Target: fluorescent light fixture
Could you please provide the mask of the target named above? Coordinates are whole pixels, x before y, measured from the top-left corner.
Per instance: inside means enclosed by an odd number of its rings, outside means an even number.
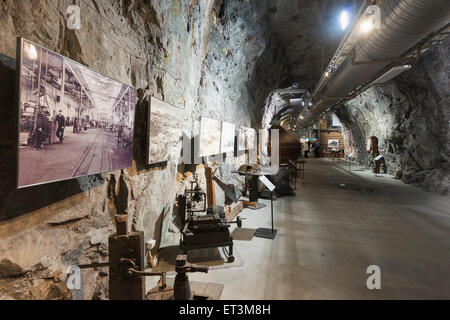
[[[391,69],[384,74],[373,82],[372,85],[381,84],[383,84],[391,80],[399,75],[404,72],[407,71],[411,70],[411,65],[405,65],[401,66],[398,66]]]
[[[305,94],[307,90],[305,89],[300,89],[290,88],[288,89],[280,89],[276,90],[276,93],[283,94]]]
[[[348,11],[345,10],[341,12],[340,17],[340,24],[343,31],[346,30],[350,22],[350,16],[348,12]]]
[[[301,99],[290,99],[290,105],[293,106],[300,106],[302,105],[302,101],[304,104],[303,100]]]

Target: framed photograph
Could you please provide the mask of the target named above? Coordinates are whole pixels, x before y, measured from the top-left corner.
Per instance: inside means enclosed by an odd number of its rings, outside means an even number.
[[[256,149],[257,147],[257,141],[256,130],[252,128],[240,127],[239,136],[239,140],[238,138],[239,144],[239,151],[252,150]]]
[[[227,122],[222,122],[222,128],[221,149],[221,153],[223,153],[234,152],[236,129],[235,125]]]
[[[136,98],[136,89],[99,73],[85,66],[19,37],[17,50],[19,131],[18,135],[18,161],[17,184],[21,188],[79,177],[114,171],[130,167],[132,162]]]
[[[153,97],[150,100],[148,138],[148,165],[165,162],[179,157],[181,152],[182,134],[182,126],[183,110],[179,108]]]
[[[340,144],[340,143],[339,139],[332,139],[328,140],[328,147],[331,148],[339,148]]]
[[[200,126],[200,136],[199,157],[203,157],[217,155],[221,153],[221,121],[216,120],[204,117],[202,116]]]

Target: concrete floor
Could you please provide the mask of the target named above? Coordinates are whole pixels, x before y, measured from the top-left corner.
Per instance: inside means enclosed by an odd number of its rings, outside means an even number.
[[[274,241],[256,238],[250,241],[235,240],[235,247],[245,262],[243,267],[211,271],[207,274],[191,274],[191,280],[221,283],[225,285],[221,299],[450,299],[450,198],[424,192],[387,176],[376,177],[369,171],[349,173],[324,159],[310,159],[307,164],[306,179],[298,184],[297,196],[282,198],[275,202],[275,224],[279,234]],[[270,206],[258,211],[245,210],[240,216],[247,218],[243,227],[253,229],[270,226]],[[366,272],[369,265],[378,265],[381,269],[381,290],[369,291],[365,283],[369,276]],[[339,184],[348,184],[344,189]],[[354,191],[362,187],[367,190]]]

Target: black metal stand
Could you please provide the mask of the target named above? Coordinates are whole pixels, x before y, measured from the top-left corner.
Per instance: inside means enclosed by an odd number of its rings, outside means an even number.
[[[262,228],[257,229],[254,235],[254,237],[262,238],[267,239],[271,239],[271,240],[275,239],[277,232],[274,228],[273,205],[273,192],[271,192],[271,213],[272,229]]]

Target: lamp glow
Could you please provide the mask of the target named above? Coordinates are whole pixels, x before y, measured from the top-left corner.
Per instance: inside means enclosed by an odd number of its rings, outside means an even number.
[[[31,45],[27,46],[27,53],[30,59],[32,60],[36,60],[38,56],[38,53],[36,47],[34,45],[30,44]]]
[[[340,16],[340,22],[342,30],[346,30],[348,26],[350,21],[350,17],[348,12],[347,11],[343,11]]]
[[[368,33],[374,29],[374,25],[370,19],[365,19],[361,24],[360,30],[364,33]]]

